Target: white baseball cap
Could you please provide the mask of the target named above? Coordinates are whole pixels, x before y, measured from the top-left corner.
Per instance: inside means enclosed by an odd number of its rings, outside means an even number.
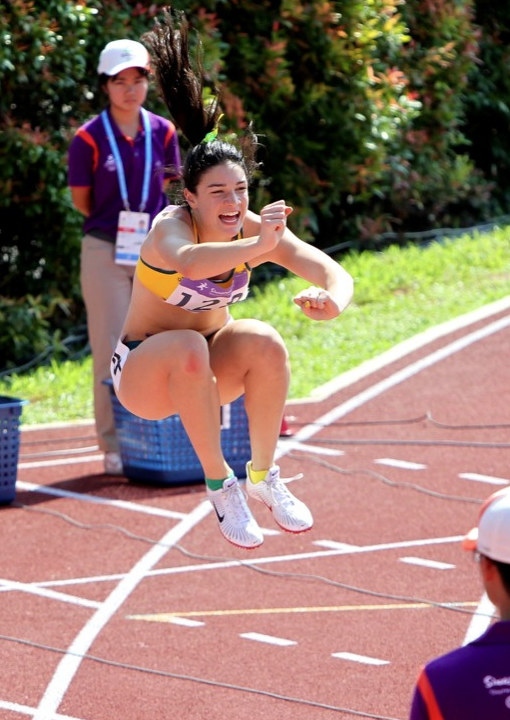
[[[478,525],[470,531],[463,541],[463,547],[467,550],[476,550],[489,558],[503,563],[510,564],[510,487],[506,487],[490,495],[482,506],[479,514]]]
[[[109,42],[101,52],[97,70],[98,74],[105,74],[109,76],[116,75],[127,68],[138,67],[145,69],[149,68],[150,57],[147,50],[141,43],[127,39],[122,39]]]

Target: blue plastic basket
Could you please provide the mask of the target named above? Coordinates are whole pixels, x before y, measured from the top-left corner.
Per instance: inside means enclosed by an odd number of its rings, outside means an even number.
[[[125,409],[116,397],[111,381],[105,381],[110,388],[114,419],[125,478],[161,485],[178,485],[203,481],[204,477],[201,465],[178,415],[174,415],[163,420],[151,421],[137,417]],[[222,449],[226,460],[238,477],[245,477],[245,466],[251,455],[247,417],[244,405],[244,396],[221,408],[222,427],[221,432]]]
[[[11,503],[15,498],[20,436],[19,429],[22,406],[28,402],[14,397],[0,396],[0,504]]]

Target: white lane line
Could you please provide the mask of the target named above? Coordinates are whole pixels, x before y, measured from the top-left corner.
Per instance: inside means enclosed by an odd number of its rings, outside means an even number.
[[[459,478],[472,481],[485,483],[489,484],[500,485],[508,485],[510,481],[507,479],[496,477],[475,473],[460,473]]]
[[[491,623],[493,617],[497,612],[496,608],[489,599],[486,593],[484,593],[470,623],[462,644],[465,645],[476,639],[486,631]]]
[[[389,458],[380,458],[373,461],[374,463],[392,467],[410,470],[420,470],[428,468],[424,464]]]
[[[0,709],[4,709],[8,711],[26,715],[33,716],[35,708],[24,705],[21,705],[17,703],[13,703],[1,700],[0,701]],[[53,713],[47,716],[45,720],[83,720],[83,718],[77,718],[73,716],[70,716],[57,713]]]
[[[280,531],[273,528],[268,528],[260,527],[260,529],[263,535],[269,537],[281,535]]]
[[[294,437],[294,441],[305,441],[317,434],[322,426],[332,423],[398,384],[403,382],[423,370],[478,341],[510,325],[510,317],[504,317],[445,346],[366,389],[317,419],[313,424],[298,431]],[[94,638],[131,590],[131,584],[137,585],[142,577],[136,565],[132,572],[125,576],[94,617],[102,615],[107,617],[98,617],[99,623],[96,633],[88,630],[88,624],[84,629],[61,662],[40,704],[34,720],[47,720],[55,703],[59,704],[68,687],[81,660],[72,654],[75,650],[75,645],[79,649],[83,646],[89,647]],[[144,558],[150,558],[154,555],[164,554],[168,548],[159,545],[153,547]],[[212,563],[208,567],[237,566],[242,563]],[[287,451],[279,446],[274,459],[284,456]],[[210,503],[203,503],[196,509],[205,508],[210,511]],[[188,568],[186,571],[204,570],[204,566]],[[149,571],[150,567],[143,567],[143,574]],[[269,558],[267,562],[282,561]],[[171,530],[164,539],[173,535]],[[367,552],[365,548],[358,552]]]
[[[450,320],[430,328],[398,344],[389,350],[338,376],[322,386],[315,389],[310,395],[310,400],[317,402],[332,396],[336,392],[383,368],[395,361],[437,339],[510,308],[510,295],[464,315]],[[294,434],[292,438],[293,442],[307,441],[322,429],[321,425],[331,423],[393,386],[412,376],[425,368],[483,338],[506,327],[510,322],[510,318],[503,318],[442,348],[428,356],[398,372],[328,413]],[[73,423],[51,423],[34,426],[21,426],[21,432],[37,431],[38,429],[73,426]],[[69,463],[67,459],[38,463],[20,463],[17,468],[37,468]],[[88,458],[74,459],[71,463],[99,461],[104,460],[104,453]],[[288,450],[283,439],[279,444],[276,459],[285,455]],[[93,425],[93,419],[86,422],[80,421],[80,425]]]
[[[56,450],[37,452],[33,453],[27,452],[20,453],[19,457],[21,460],[48,457],[68,456],[72,456],[84,454],[91,452],[96,452],[100,449],[98,445],[94,445],[92,446],[86,446],[75,448],[60,449]],[[68,460],[72,458],[64,458]]]
[[[183,573],[242,567],[244,565],[258,565],[299,560],[313,560],[326,557],[334,557],[346,554],[368,553],[396,549],[415,547],[420,547],[438,544],[460,543],[465,535],[391,543],[368,546],[347,546],[340,549],[281,556],[272,556],[260,558],[255,558],[249,561],[231,560],[159,569],[148,572],[146,577],[164,576]],[[122,579],[126,574],[115,574],[99,576],[91,576],[66,580],[43,581],[31,584],[42,587],[52,587],[103,582],[109,582]]]
[[[469,334],[457,339],[387,377],[381,381],[370,386],[364,390],[315,420],[314,424],[301,429],[294,436],[294,441],[306,441],[318,433],[324,427],[334,422],[390,389],[407,380],[424,370],[479,341],[509,326],[510,322],[510,316],[505,316]],[[282,457],[285,453],[285,449],[280,446],[277,450],[277,457]]]
[[[21,433],[29,433],[43,430],[66,429],[72,428],[78,430],[82,428],[85,432],[96,424],[93,418],[85,420],[73,420],[64,422],[60,421],[37,424],[38,425],[21,425],[20,429]],[[69,440],[76,440],[75,436]],[[31,442],[30,438],[27,442]]]
[[[399,558],[400,562],[441,570],[445,570],[454,569],[456,565],[448,563],[437,561],[416,557],[403,557]]]
[[[211,512],[213,506],[209,503],[200,503],[188,516],[163,536],[159,544],[150,548],[122,579],[106,599],[83,627],[69,647],[66,653],[60,661],[33,716],[33,720],[47,720],[56,712],[76,673],[84,656],[100,633],[120,607],[146,576],[149,571],[157,564],[173,545]]]
[[[334,550],[338,550],[346,553],[356,551],[354,550],[359,550],[359,546],[357,546],[350,544],[328,540],[319,540],[314,542],[311,544],[321,547],[328,548]]]
[[[267,635],[254,632],[244,633],[239,636],[242,638],[260,642],[280,646],[289,646],[296,645],[297,642],[285,639]]]
[[[81,457],[65,459],[55,459],[46,461],[30,462],[19,462],[17,466],[20,469],[30,469],[46,467],[51,467],[63,465],[71,465],[89,463],[101,461],[104,461],[104,454],[94,455],[87,457]]]
[[[319,402],[327,399],[339,391],[417,350],[421,349],[426,345],[445,336],[450,333],[461,329],[499,313],[510,309],[510,295],[507,296],[463,315],[434,326],[410,338],[399,343],[388,350],[350,370],[345,372],[311,391],[309,398],[305,398],[304,402]],[[302,402],[298,400],[295,404]]]
[[[278,446],[279,446],[286,451],[295,450],[299,450],[326,456],[338,456],[346,454],[343,450],[328,448],[321,446],[317,446],[306,443],[299,442],[292,439],[282,439],[278,441]]]
[[[205,626],[205,622],[177,616],[175,616],[166,621],[172,624],[188,627],[192,628]],[[143,616],[130,616],[130,619],[139,619]]]
[[[388,661],[367,656],[359,655],[354,653],[346,652],[340,652],[336,653],[332,653],[332,657],[364,664],[379,666],[391,664]]]
[[[45,589],[29,583],[24,583],[0,578],[0,591],[15,591],[28,593],[70,604],[97,609],[102,603],[75,596],[67,594]]]
[[[165,543],[153,547],[120,583],[78,636],[61,662],[48,686],[33,720],[47,720],[54,715],[53,708],[58,706],[82,660],[77,654],[86,651],[108,620],[142,578],[167,550]],[[294,438],[295,441],[307,440],[319,432],[322,426],[333,422],[389,389],[454,353],[510,324],[510,318],[503,318],[444,347],[365,390],[315,421],[313,425],[298,432]],[[209,503],[203,503],[196,508],[209,511],[211,507]],[[280,447],[276,457],[282,457],[287,452]],[[175,528],[162,539],[166,540],[174,535]],[[44,463],[38,465],[29,463],[25,467],[43,467]],[[83,458],[82,462],[90,462],[91,458]],[[60,464],[60,461],[52,461],[51,465]],[[231,564],[237,566],[239,562]]]
[[[179,520],[185,518],[186,514],[146,505],[125,501],[116,500],[103,497],[70,491],[43,485],[38,485],[31,483],[21,481],[16,483],[16,488],[49,495],[74,499],[79,501],[100,504],[115,507],[122,509],[145,514]]]

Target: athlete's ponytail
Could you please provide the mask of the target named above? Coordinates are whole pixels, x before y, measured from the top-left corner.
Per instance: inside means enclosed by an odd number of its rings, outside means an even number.
[[[239,147],[217,138],[219,121],[222,115],[217,88],[213,88],[214,96],[205,103],[203,98],[204,75],[201,57],[202,46],[199,41],[194,68],[191,63],[189,48],[189,24],[183,12],[169,7],[163,10],[162,20],[156,20],[154,28],[143,35],[142,39],[150,51],[152,65],[160,92],[175,124],[192,147],[186,156],[182,172],[184,186],[194,193],[202,174],[208,169],[227,161],[241,165],[249,179],[256,165],[255,158],[257,139],[250,127]]]
[[[161,95],[175,123],[192,146],[199,144],[209,132],[213,131],[221,113],[217,97],[205,106],[203,99],[204,75],[200,54],[201,43],[195,58],[195,70],[191,64],[189,49],[189,24],[183,12],[169,7],[163,9],[162,21],[156,19],[154,28],[141,37],[151,53],[151,63]]]

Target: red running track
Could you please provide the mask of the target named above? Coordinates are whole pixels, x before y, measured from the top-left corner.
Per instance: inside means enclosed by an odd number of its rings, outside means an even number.
[[[1,510],[2,527],[0,589],[0,719],[5,720],[164,720],[332,720],[336,718],[407,718],[414,683],[421,664],[479,634],[491,620],[492,607],[484,601],[474,562],[460,547],[460,538],[475,522],[481,500],[510,480],[508,467],[510,303],[508,299],[429,332],[339,378],[312,401],[289,404],[286,418],[294,436],[281,440],[280,461],[284,476],[305,473],[291,488],[312,507],[316,525],[308,534],[293,536],[280,532],[263,506],[252,508],[266,535],[263,547],[248,553],[227,544],[221,536],[201,485],[161,488],[105,476],[91,424],[22,430],[16,501]]]

